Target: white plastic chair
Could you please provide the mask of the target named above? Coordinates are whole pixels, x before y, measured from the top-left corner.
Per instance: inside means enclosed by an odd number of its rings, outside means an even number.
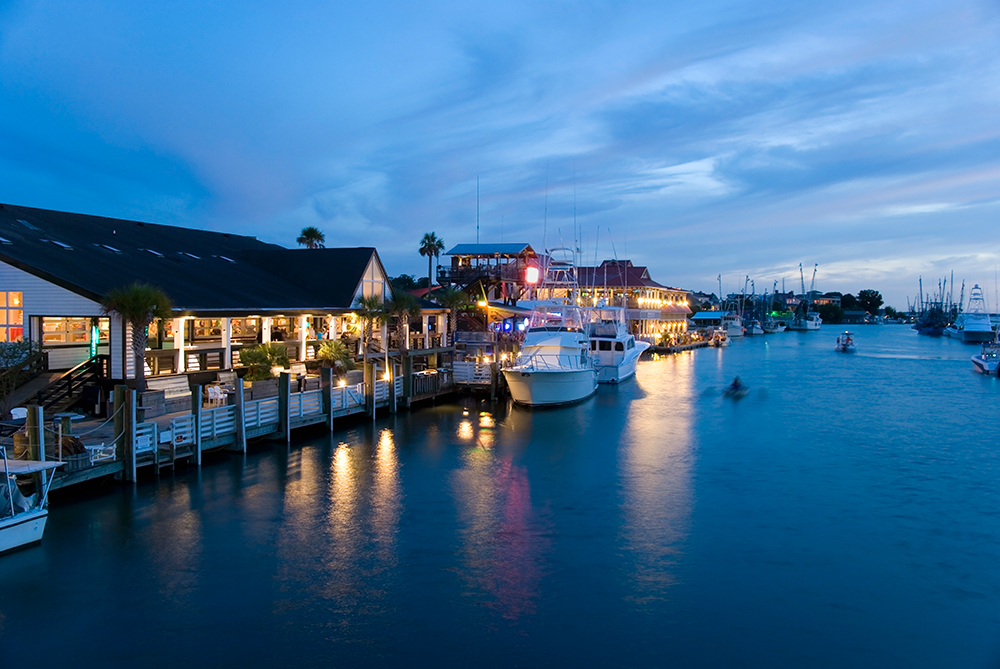
[[[22,407],[16,407],[11,410],[11,415],[12,419],[16,420],[21,419],[26,419],[28,412],[26,408]]]

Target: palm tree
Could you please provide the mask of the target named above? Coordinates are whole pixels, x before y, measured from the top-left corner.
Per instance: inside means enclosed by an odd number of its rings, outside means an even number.
[[[317,228],[313,226],[309,226],[302,229],[300,236],[296,240],[299,245],[304,246],[308,249],[319,249],[324,248],[325,240],[325,235]]]
[[[155,319],[169,318],[171,314],[171,299],[161,288],[137,282],[131,285],[109,291],[101,301],[102,312],[106,315],[116,313],[125,322],[131,325],[131,341],[137,390],[141,392],[145,391],[144,359],[148,336],[148,326]]]
[[[395,318],[397,336],[401,357],[408,351],[409,325],[410,318],[420,316],[420,306],[418,300],[411,294],[401,291],[394,294],[390,301],[385,304],[386,315]]]
[[[371,295],[357,298],[354,304],[354,308],[358,316],[362,322],[362,336],[363,358],[366,365],[368,361],[368,349],[375,325],[385,320],[386,316],[384,306],[384,301],[381,295]]]
[[[445,307],[449,309],[451,313],[449,330],[451,337],[451,341],[454,342],[454,335],[457,330],[458,312],[471,304],[470,298],[464,291],[452,288],[448,288],[440,291],[435,295],[435,301]]]
[[[428,290],[433,286],[432,263],[433,259],[439,256],[440,252],[444,250],[444,242],[437,237],[435,233],[431,232],[423,236],[419,250],[420,255],[428,256]]]

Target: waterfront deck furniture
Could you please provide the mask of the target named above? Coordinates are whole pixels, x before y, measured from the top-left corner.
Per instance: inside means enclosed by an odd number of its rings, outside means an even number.
[[[166,413],[174,413],[190,409],[191,392],[187,376],[179,375],[152,378],[147,380],[146,384],[148,390],[162,390],[164,394],[164,408]]]

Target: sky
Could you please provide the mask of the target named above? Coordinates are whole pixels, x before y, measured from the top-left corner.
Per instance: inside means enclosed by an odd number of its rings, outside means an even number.
[[[433,232],[451,247],[481,240],[530,243],[535,249],[578,245],[586,261],[629,258],[662,284],[709,292],[739,292],[749,276],[759,293],[774,286],[799,289],[801,262],[807,289],[816,266],[816,289],[854,293],[872,287],[900,310],[917,295],[919,276],[930,293],[944,276],[984,287],[991,308],[996,305],[1000,202],[1000,3],[974,0],[883,2],[501,2],[157,2],[97,0],[84,3],[6,0],[0,6],[0,202],[245,234],[292,247],[303,226],[317,226],[330,246],[376,246],[389,273],[426,275],[427,261],[416,252],[424,232]]]

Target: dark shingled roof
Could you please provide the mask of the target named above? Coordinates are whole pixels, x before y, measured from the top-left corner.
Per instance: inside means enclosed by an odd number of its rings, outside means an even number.
[[[292,250],[259,241],[254,237],[16,206],[0,204],[0,260],[34,275],[98,302],[109,290],[138,281],[158,286],[171,297],[176,311],[219,312],[236,311],[247,313],[349,308],[362,273],[373,255],[377,256],[374,248],[306,250]]]

